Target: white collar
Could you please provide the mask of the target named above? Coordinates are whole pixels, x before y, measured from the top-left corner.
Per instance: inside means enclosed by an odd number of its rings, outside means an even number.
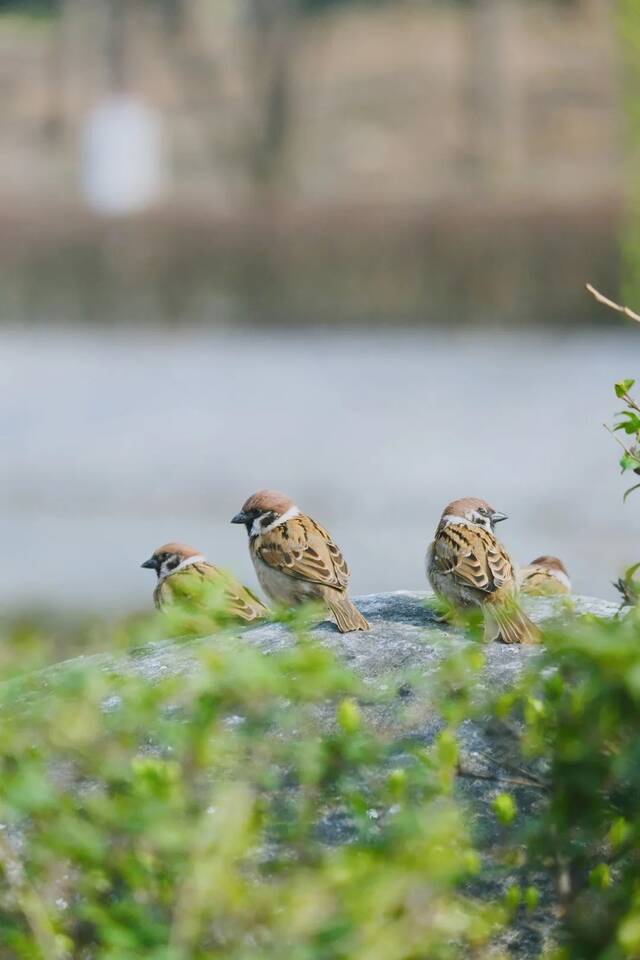
[[[250,537],[255,537],[266,533],[294,518],[300,514],[299,508],[295,504],[267,526],[263,528],[261,527],[256,529],[256,525],[261,517],[257,517],[254,521],[251,528]]]
[[[549,573],[556,577],[570,592],[571,590],[571,583],[569,577],[564,572],[564,571],[553,568],[547,568]]]
[[[205,563],[206,559],[202,554],[185,558],[174,568],[158,578],[158,583],[162,583],[169,577],[187,568],[192,565],[199,563]]]
[[[450,525],[460,525],[473,527],[482,525],[468,519],[454,515],[444,515],[441,520],[441,525],[447,526]]]

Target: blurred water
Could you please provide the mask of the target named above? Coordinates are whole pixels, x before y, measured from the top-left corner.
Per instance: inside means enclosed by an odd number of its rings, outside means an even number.
[[[628,481],[616,472],[618,449],[601,425],[618,409],[611,383],[639,372],[640,331],[631,329],[587,333],[432,331],[298,333],[194,331],[5,330],[1,335],[2,537],[4,561],[0,583],[0,601],[6,610],[28,605],[121,612],[149,605],[153,576],[138,566],[158,544],[172,538],[190,542],[255,586],[244,531],[228,521],[252,490],[268,485],[288,491],[302,507],[329,527],[351,563],[353,593],[424,586],[423,555],[444,503],[460,495],[481,495],[511,516],[500,532],[519,561],[549,551],[563,557],[580,592],[611,596],[610,580],[640,556],[640,499],[621,500]]]

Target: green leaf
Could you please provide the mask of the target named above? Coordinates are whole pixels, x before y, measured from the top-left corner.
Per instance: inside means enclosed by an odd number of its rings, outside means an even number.
[[[640,432],[640,417],[634,412],[628,410],[626,411],[622,411],[616,415],[627,418],[626,419],[616,424],[613,431],[624,430],[629,436]]]
[[[519,907],[522,901],[522,889],[516,884],[509,886],[505,894],[505,903],[508,909],[513,913]]]
[[[361,728],[361,714],[357,703],[351,698],[346,698],[340,704],[338,708],[337,715],[338,722],[345,733],[350,734],[356,733]]]
[[[601,863],[592,869],[589,876],[590,885],[595,889],[607,889],[612,885],[613,881],[610,868],[607,864]]]
[[[397,799],[401,797],[405,794],[407,785],[407,774],[405,770],[397,768],[392,771],[388,779],[388,783],[391,794]]]
[[[625,451],[625,452],[620,459],[619,464],[623,473],[624,472],[629,469],[633,470],[640,466],[640,460],[631,453]]]
[[[628,838],[631,831],[630,825],[626,819],[622,817],[618,817],[613,823],[609,831],[608,839],[614,848],[618,848],[622,846]]]
[[[619,398],[623,398],[628,393],[635,383],[635,379],[626,379],[616,383],[614,388],[616,396]]]
[[[499,820],[506,825],[513,821],[517,813],[517,806],[513,797],[509,794],[504,793],[496,796],[493,802],[494,809]]]
[[[640,948],[640,915],[636,912],[631,912],[624,920],[621,924],[618,930],[617,937],[619,943],[627,956],[632,957],[636,957]]]
[[[536,887],[530,886],[526,888],[524,895],[524,902],[528,910],[534,910],[538,906],[540,899],[540,892]]]
[[[440,763],[445,766],[453,767],[457,764],[459,756],[459,747],[455,735],[449,730],[445,730],[440,733],[435,743],[437,757]]]

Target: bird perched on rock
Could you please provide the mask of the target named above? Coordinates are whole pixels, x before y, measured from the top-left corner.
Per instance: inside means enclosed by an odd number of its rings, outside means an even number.
[[[156,571],[158,579],[154,592],[154,601],[159,610],[177,601],[202,607],[207,605],[207,593],[213,594],[218,593],[226,603],[229,615],[248,622],[258,620],[267,614],[267,607],[232,575],[212,564],[196,549],[180,543],[170,542],[158,548],[141,566]]]
[[[347,594],[349,570],[342,553],[329,534],[320,524],[300,511],[287,495],[271,490],[261,490],[250,497],[230,522],[245,525],[249,536],[249,548],[259,582],[271,599],[294,607],[308,601],[322,601],[335,617],[340,632],[363,631],[369,629],[368,622],[350,600]]]
[[[479,607],[483,610],[485,625],[485,640],[500,640],[505,643],[537,643],[540,637],[538,629],[518,606],[516,581],[513,564],[506,549],[497,539],[494,532],[495,524],[507,518],[483,500],[475,498],[464,498],[452,502],[444,510],[426,558],[427,574],[434,591],[460,609]]]
[[[519,588],[522,593],[542,596],[546,595],[571,594],[571,584],[567,570],[559,558],[545,555],[532,560],[528,565],[520,569],[518,573]]]

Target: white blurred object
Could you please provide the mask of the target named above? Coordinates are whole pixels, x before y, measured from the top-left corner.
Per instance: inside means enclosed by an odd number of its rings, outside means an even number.
[[[160,195],[164,179],[164,157],[161,126],[157,112],[141,100],[129,95],[110,96],[96,107],[86,123],[83,136],[83,160],[82,167],[83,189],[86,201],[93,210],[102,214],[115,216],[144,210]]]

